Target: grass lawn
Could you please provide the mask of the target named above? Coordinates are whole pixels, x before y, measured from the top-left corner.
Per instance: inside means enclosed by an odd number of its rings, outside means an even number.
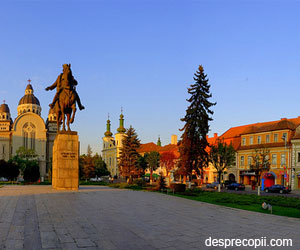
[[[79,185],[99,185],[104,186],[102,185],[107,185],[107,184],[106,182],[98,181],[80,180],[79,183]]]
[[[259,196],[252,194],[239,194],[229,193],[221,192],[223,193],[204,191],[197,189],[193,191],[187,191],[183,193],[174,194],[176,196],[193,200],[219,205],[235,208],[258,212],[270,214],[270,210],[264,210],[262,207],[262,203],[265,202],[272,205],[273,214],[282,216],[286,216],[291,217],[300,218],[300,199],[296,198],[289,197],[271,196]]]

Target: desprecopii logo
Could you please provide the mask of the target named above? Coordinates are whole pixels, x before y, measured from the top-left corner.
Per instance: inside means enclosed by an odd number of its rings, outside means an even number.
[[[292,239],[267,239],[267,237],[263,237],[252,239],[253,238],[245,239],[222,239],[220,238],[218,239],[210,237],[205,240],[205,246],[210,247],[222,247],[225,249],[229,247],[252,247],[255,249],[258,247],[292,247]]]

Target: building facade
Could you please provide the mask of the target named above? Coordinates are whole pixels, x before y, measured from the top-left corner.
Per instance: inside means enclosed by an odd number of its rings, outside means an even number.
[[[231,128],[223,134],[220,138],[232,142],[236,152],[236,166],[233,167],[227,170],[235,176],[236,181],[249,185],[256,181],[255,174],[250,167],[257,150],[264,148],[268,152],[267,157],[270,167],[269,171],[264,171],[260,177],[262,180],[262,186],[270,186],[275,184],[279,184],[289,186],[293,189],[300,189],[300,117],[289,119],[283,118],[276,121],[252,124]]]
[[[0,107],[0,159],[3,159],[7,161],[14,156],[21,147],[34,150],[37,155],[37,159],[39,164],[41,177],[47,177],[48,171],[52,164],[52,150],[53,144],[57,131],[55,114],[49,113],[46,123],[41,116],[41,107],[38,98],[34,96],[34,91],[31,84],[28,84],[25,90],[25,95],[20,100],[17,109],[18,115],[14,121],[11,117],[10,110],[7,104],[3,103]]]
[[[119,121],[120,122],[119,127],[117,131],[114,138],[111,129],[111,123],[109,119],[107,120],[105,136],[102,139],[103,142],[102,157],[107,166],[108,171],[110,172],[111,176],[115,176],[119,177],[118,160],[122,146],[122,141],[125,135],[126,128],[125,130],[124,125],[124,115],[121,113]]]

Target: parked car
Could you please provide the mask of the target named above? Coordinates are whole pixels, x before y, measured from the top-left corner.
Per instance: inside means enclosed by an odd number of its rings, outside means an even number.
[[[8,179],[3,177],[1,177],[0,180],[1,181],[5,182],[9,180]]]
[[[231,190],[237,190],[235,191],[240,190],[245,190],[245,186],[244,184],[236,183],[232,183],[226,186],[227,191],[228,190],[230,189]]]
[[[286,187],[282,185],[275,185],[268,187],[264,188],[264,190],[266,193],[271,192],[287,193],[288,193],[292,190],[289,189],[289,187]]]
[[[208,184],[207,183],[206,188],[212,188],[216,189],[218,186],[219,182],[213,182]]]
[[[103,178],[99,177],[94,177],[96,178],[92,178],[89,180],[95,182],[99,181],[103,181]]]
[[[233,183],[237,183],[235,181],[225,180],[223,183],[223,185],[225,188],[229,185]]]

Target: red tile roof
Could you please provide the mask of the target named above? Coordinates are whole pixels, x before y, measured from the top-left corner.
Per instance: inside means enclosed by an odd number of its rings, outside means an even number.
[[[177,159],[178,158],[179,158],[178,146],[174,144],[170,144],[163,146],[159,146],[152,142],[144,144],[141,144],[139,150],[138,148],[138,153],[145,153],[149,152],[154,151],[161,153],[166,152],[173,152]]]
[[[221,139],[228,143],[232,142],[233,146],[236,151],[239,147],[240,149],[241,141],[241,135],[246,134],[248,134],[264,132],[287,129],[293,131],[300,125],[300,116],[296,118],[287,119],[285,118],[275,121],[265,122],[233,127],[228,130],[219,137]],[[293,138],[300,138],[300,134],[295,134]]]

